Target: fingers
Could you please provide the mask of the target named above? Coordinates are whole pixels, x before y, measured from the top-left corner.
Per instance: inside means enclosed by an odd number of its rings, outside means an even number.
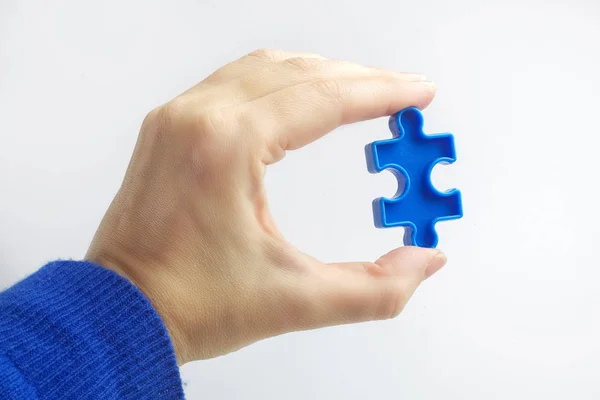
[[[411,273],[415,271],[414,265],[418,268],[425,267],[424,271],[424,279],[428,278],[434,274],[446,264],[446,256],[440,251],[436,249],[429,249],[410,246],[406,246],[394,250],[379,258],[374,264],[377,268],[370,269],[371,275],[378,276],[378,272],[382,276],[401,276],[409,272]]]
[[[436,88],[420,74],[395,72],[344,61],[330,60],[318,55],[270,50],[261,50],[247,57],[253,58],[268,59],[276,67],[271,74],[263,75],[259,82],[245,81],[247,100],[255,110],[271,110],[273,120],[271,124],[276,129],[272,139],[285,150],[293,150],[304,146],[342,125],[389,115],[409,106],[424,108],[432,101]]]
[[[315,59],[326,60],[326,58],[320,55],[315,53],[305,52],[298,52],[286,51],[275,49],[260,49],[250,53],[241,59],[253,61],[253,59],[257,59],[273,63],[279,62],[287,59],[294,58],[308,58]]]
[[[315,314],[322,320],[318,322],[323,326],[392,318],[397,316],[403,309],[421,282],[442,268],[446,261],[445,256],[438,250],[413,247],[402,247],[383,256],[374,263],[367,262],[331,264],[326,266],[322,286],[316,289],[320,296],[312,295],[321,303],[316,307],[323,312]]]
[[[260,111],[269,110],[271,119],[270,124],[274,131],[270,139],[286,150],[294,150],[310,143],[341,125],[389,115],[409,106],[424,108],[431,102],[435,93],[434,85],[419,74],[400,73],[344,61],[330,60],[315,54],[298,53],[275,50],[260,50],[245,57],[252,65],[258,58],[262,63],[269,62],[268,74],[259,68],[256,76],[251,74],[240,80],[243,96],[252,115],[260,115]]]
[[[436,89],[431,82],[407,79],[399,74],[375,74],[364,71],[357,71],[353,76],[346,75],[339,78],[318,79],[287,88],[263,97],[255,102],[255,106],[271,110],[277,130],[274,134],[284,150],[293,150],[304,146],[321,137],[341,125],[390,115],[407,107],[412,106],[424,109],[433,99]]]
[[[306,80],[318,78],[324,79],[329,78],[338,78],[344,76],[348,73],[355,73],[360,72],[370,74],[395,74],[399,77],[410,80],[425,80],[421,74],[407,73],[400,73],[375,67],[366,66],[351,62],[336,60],[331,60],[325,57],[315,53],[299,52],[294,52],[272,49],[262,49],[249,53],[239,61],[250,63],[254,63],[258,60],[289,69],[284,74],[282,81],[290,84],[288,80],[293,73],[304,73]]]
[[[194,94],[198,103],[204,105],[208,103],[215,109],[236,109],[235,115],[245,115],[247,119],[260,120],[261,133],[266,135],[269,146],[277,153],[302,147],[321,137],[341,125],[389,115],[409,106],[424,108],[432,101],[435,93],[434,85],[419,74],[395,72],[344,61],[330,60],[317,54],[292,52],[277,50],[258,50],[222,68],[187,93]],[[281,157],[266,157],[275,160]]]
[[[259,76],[262,74],[256,74],[257,71],[269,69],[276,64],[291,58],[315,59],[326,60],[326,58],[318,54],[306,52],[293,52],[274,49],[259,49],[244,56],[223,66],[211,74],[198,84],[186,91],[186,93],[194,92],[205,83],[213,84],[225,82],[241,78],[245,76],[250,76],[256,84],[255,86],[260,87],[260,83],[265,79],[272,78],[273,74],[269,74],[266,76]],[[243,95],[240,99],[247,99]]]
[[[420,74],[402,73],[342,61],[330,60],[317,54],[292,52],[277,50],[258,50],[220,69],[200,84],[186,92],[200,106],[215,110],[228,110],[228,118],[236,118],[244,124],[244,129],[254,131],[247,136],[248,140],[266,142],[266,150],[262,161],[268,164],[279,160],[286,151],[300,148],[323,136],[341,125],[390,115],[407,107],[413,106],[422,109],[428,106],[435,94],[435,87]],[[248,125],[256,125],[257,129],[248,129]]]
[[[381,75],[388,75],[395,76],[400,79],[415,81],[424,80],[424,76],[420,74],[392,71],[377,67],[367,66],[352,62],[337,60],[298,57],[290,57],[277,64],[281,67],[288,69],[284,75],[291,76],[296,76],[303,79],[304,82],[318,80],[338,79],[342,78],[378,76]]]
[[[399,80],[414,81],[424,81],[425,77],[420,74],[396,72],[346,61],[331,60],[318,56],[295,57],[296,53],[284,53],[285,55],[271,56],[273,61],[266,62],[270,66],[266,69],[262,68],[265,63],[264,56],[253,74],[244,75],[239,81],[239,85],[243,87],[244,100],[248,102],[285,90],[286,96],[301,95],[302,93],[293,89],[302,89],[306,83],[337,81],[345,79],[365,79],[371,77],[394,77]],[[252,67],[256,67],[256,62],[253,62],[254,58],[250,58]]]

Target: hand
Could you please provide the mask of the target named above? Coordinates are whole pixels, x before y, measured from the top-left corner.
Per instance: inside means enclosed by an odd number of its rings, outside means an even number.
[[[124,181],[97,232],[85,258],[125,276],[148,297],[162,318],[172,338],[179,363],[222,355],[262,339],[288,332],[397,316],[421,282],[445,265],[445,257],[437,250],[404,247],[392,251],[375,262],[360,262],[325,264],[302,252],[283,238],[269,212],[263,179],[267,166],[281,160],[287,151],[301,148],[341,125],[392,114],[408,106],[427,107],[434,95],[434,86],[420,75],[399,73],[324,58],[316,55],[262,50],[250,54],[221,68],[205,80],[174,99],[150,112],[144,121]]]

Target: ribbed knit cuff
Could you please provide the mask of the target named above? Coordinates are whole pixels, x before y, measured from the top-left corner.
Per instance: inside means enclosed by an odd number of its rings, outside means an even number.
[[[0,294],[0,350],[34,389],[39,399],[182,399],[184,395],[173,347],[165,326],[147,298],[131,283],[112,271],[88,262],[78,261],[56,261],[45,266],[37,272]]]

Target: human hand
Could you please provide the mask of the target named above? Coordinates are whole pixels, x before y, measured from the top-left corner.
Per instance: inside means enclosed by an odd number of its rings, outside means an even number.
[[[267,166],[281,160],[287,151],[301,148],[341,125],[392,114],[408,106],[427,107],[434,95],[434,86],[419,75],[398,73],[324,58],[316,55],[263,50],[255,52],[225,66],[183,94],[150,112],[143,122],[136,147],[122,185],[96,233],[86,258],[126,277],[148,297],[162,318],[172,338],[179,363],[222,355],[262,339],[288,332],[363,321],[392,318],[399,314],[420,283],[445,265],[445,256],[438,250],[404,247],[392,251],[375,262],[360,262],[325,264],[297,249],[280,234],[269,212],[263,179]]]

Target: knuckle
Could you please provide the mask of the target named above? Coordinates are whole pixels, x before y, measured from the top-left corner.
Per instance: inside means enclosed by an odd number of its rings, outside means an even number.
[[[334,79],[329,79],[327,80],[319,80],[314,82],[314,86],[318,93],[327,98],[335,102],[342,102],[342,85],[338,80]]]
[[[315,58],[295,57],[284,60],[284,64],[287,66],[302,72],[313,72],[317,70],[321,64],[321,61]]]
[[[409,299],[404,291],[400,291],[394,292],[390,291],[385,293],[382,298],[382,300],[378,309],[376,317],[379,319],[393,319],[400,315],[403,310]]]
[[[198,137],[208,141],[214,142],[224,135],[223,123],[222,118],[218,112],[212,111],[198,111],[200,112],[195,112],[191,122],[194,134]]]
[[[223,129],[223,119],[218,111],[211,109],[198,109],[191,101],[183,96],[175,98],[151,111],[146,118],[144,124],[151,124],[160,129],[152,129],[157,132],[163,134],[168,132],[170,135],[180,137],[186,140],[198,140],[204,143],[214,143],[222,133]]]
[[[159,106],[150,111],[145,117],[142,123],[142,132],[158,124],[162,124],[163,115],[162,115],[164,106]]]
[[[278,50],[267,48],[261,48],[251,52],[247,55],[248,57],[259,58],[257,59],[273,62],[275,61],[277,57],[276,56],[278,52]]]
[[[181,97],[176,97],[162,106],[159,113],[160,118],[165,122],[173,122],[180,119],[184,118],[187,113],[189,113],[190,108],[188,102],[185,98]]]
[[[186,134],[187,147],[193,160],[194,170],[199,178],[203,179],[215,173],[222,173],[224,167],[231,163],[231,159],[236,142],[232,140],[232,136],[229,129],[224,123],[223,118],[219,112],[211,110],[202,110],[194,113],[188,123],[187,136]]]
[[[259,93],[265,83],[257,78],[258,74],[250,74],[252,75],[247,75],[240,78],[234,83],[236,91],[246,98],[250,98],[254,97],[258,93]]]
[[[173,127],[178,125],[177,124],[181,114],[180,105],[175,106],[172,104],[176,100],[171,100],[171,101],[155,108],[147,114],[142,123],[141,132],[146,136],[162,137],[171,132]]]

